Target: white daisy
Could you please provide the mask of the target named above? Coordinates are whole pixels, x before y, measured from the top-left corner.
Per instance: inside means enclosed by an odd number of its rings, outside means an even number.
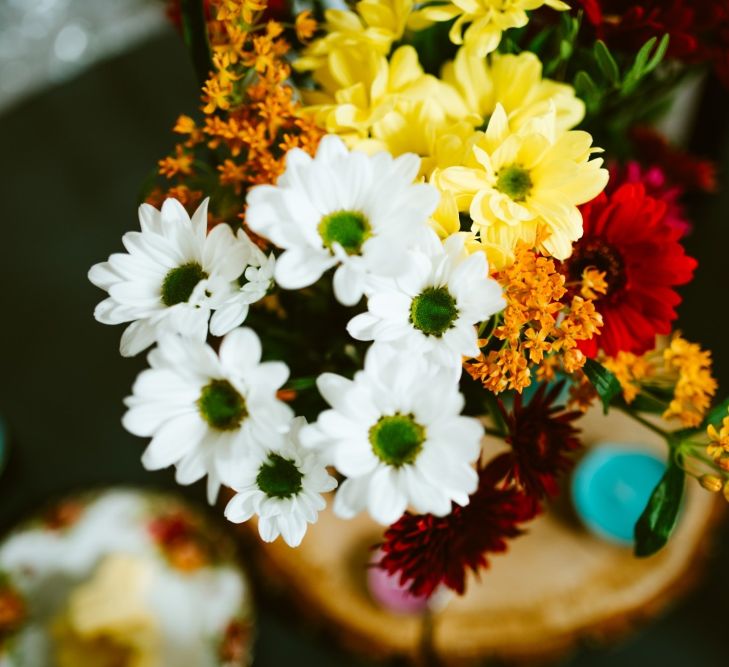
[[[355,339],[389,343],[398,346],[414,357],[421,357],[439,366],[451,369],[459,376],[463,357],[478,357],[477,331],[474,325],[484,321],[505,307],[501,285],[489,277],[486,256],[481,252],[466,254],[462,237],[458,235],[450,236],[443,244],[433,232],[425,244],[412,252],[414,259],[410,265],[410,270],[395,280],[379,281],[377,288],[368,298],[368,311],[355,316],[346,328]]]
[[[237,287],[224,302],[220,304],[210,320],[210,332],[215,336],[222,336],[242,324],[247,316],[250,304],[254,303],[262,299],[269,291],[274,283],[275,255],[272,253],[267,257],[256,244],[252,242],[242,229],[237,231],[237,240],[247,249],[247,256],[246,261],[247,267],[238,279]]]
[[[223,339],[218,356],[207,343],[172,335],[164,336],[147,357],[151,368],[140,373],[133,387],[133,394],[124,401],[128,408],[123,418],[124,427],[136,436],[153,437],[141,459],[146,469],[154,470],[176,465],[176,482],[187,486],[208,475],[208,499],[213,503],[222,482],[228,484],[228,477],[245,456],[250,456],[257,447],[270,449],[280,444],[293,416],[292,409],[276,398],[276,392],[287,380],[289,372],[285,363],[274,361],[261,363],[261,343],[251,329],[241,328],[230,333]]]
[[[333,281],[335,296],[344,305],[354,305],[363,296],[369,274],[394,276],[403,269],[403,251],[427,226],[427,220],[437,205],[438,193],[431,185],[412,183],[420,167],[420,158],[413,154],[405,154],[395,159],[385,152],[372,156],[349,151],[339,137],[331,135],[323,138],[314,159],[298,148],[287,153],[285,173],[280,177],[276,186],[260,185],[249,192],[246,220],[251,229],[285,250],[276,263],[275,282],[287,289],[296,289],[314,284],[330,267],[338,266]]]
[[[97,264],[89,271],[89,281],[110,293],[95,309],[95,319],[105,324],[131,323],[122,336],[120,349],[122,356],[133,356],[146,348],[164,333],[177,333],[205,341],[211,310],[231,296],[233,282],[242,274],[245,265],[246,249],[236,238],[228,224],[218,224],[207,234],[207,198],[191,218],[177,200],[167,199],[160,211],[144,203],[139,209],[141,232],[129,232],[121,239],[128,253],[112,254],[108,261]]]
[[[450,513],[452,501],[465,506],[477,485],[477,474],[472,465],[479,456],[483,427],[477,419],[459,415],[465,402],[451,379],[437,373],[423,374],[423,367],[412,358],[390,346],[375,344],[367,353],[364,371],[358,372],[352,380],[330,373],[322,374],[317,381],[318,390],[333,409],[322,412],[316,423],[302,429],[301,440],[305,446],[319,449],[346,478],[335,497],[334,510],[340,517],[349,518],[366,508],[374,519],[383,524],[392,524],[410,506],[420,513],[431,513],[441,516]]]
[[[326,502],[321,494],[333,490],[337,485],[336,479],[329,475],[317,452],[303,449],[299,441],[299,432],[306,423],[305,418],[297,418],[292,423],[290,432],[284,445],[276,449],[258,450],[240,466],[232,485],[237,492],[227,505],[224,515],[232,522],[239,523],[249,520],[254,514],[259,516],[258,527],[261,538],[267,542],[274,541],[280,534],[289,546],[296,547],[301,543],[307,529],[307,523],[315,523],[319,512],[325,508]]]

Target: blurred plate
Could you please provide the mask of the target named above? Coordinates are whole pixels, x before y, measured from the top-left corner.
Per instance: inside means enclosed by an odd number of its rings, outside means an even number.
[[[126,489],[116,489],[67,499],[19,527],[0,544],[0,667],[235,667],[249,665],[253,622],[251,597],[247,578],[236,561],[234,545],[228,536],[209,526],[210,521],[175,497]]]

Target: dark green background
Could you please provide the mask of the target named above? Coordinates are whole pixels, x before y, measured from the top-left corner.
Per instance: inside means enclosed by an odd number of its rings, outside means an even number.
[[[51,496],[98,484],[129,483],[153,486],[173,486],[171,473],[146,473],[139,462],[143,444],[121,428],[122,402],[145,358],[122,359],[117,352],[121,329],[97,325],[91,313],[103,294],[86,281],[87,268],[121,248],[120,236],[137,225],[136,210],[140,186],[172,144],[170,128],[179,112],[191,112],[197,107],[197,90],[188,57],[171,30],[119,58],[100,64],[70,83],[38,95],[0,117],[0,412],[9,425],[12,449],[8,467],[0,479],[0,529],[5,529]],[[609,651],[586,648],[565,665],[618,665],[709,666],[725,664],[728,583],[727,548],[720,546],[702,587],[631,641]],[[686,335],[714,349],[718,374],[726,389],[729,367],[726,327],[729,187],[722,194],[697,201],[693,208],[697,227],[687,245],[702,260],[695,282],[686,289],[680,324]],[[302,625],[302,621],[281,615],[264,599],[256,666],[290,665],[365,665],[336,651]],[[702,118],[692,140],[693,147],[727,164],[727,94],[711,83],[702,104]],[[202,502],[203,490],[198,486],[184,490],[188,496]]]

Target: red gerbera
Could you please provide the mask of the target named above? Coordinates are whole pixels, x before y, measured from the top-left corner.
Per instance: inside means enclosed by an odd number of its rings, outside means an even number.
[[[600,335],[580,343],[580,348],[587,356],[595,357],[599,348],[611,357],[622,351],[641,354],[654,348],[656,335],[665,335],[671,333],[671,323],[678,317],[674,308],[682,301],[673,287],[690,282],[697,262],[687,255],[679,241],[680,232],[666,222],[666,204],[646,195],[642,184],[624,184],[608,196],[603,193],[581,208],[584,235],[574,246],[572,256],[563,263],[563,271],[571,282],[579,282],[584,270],[590,266],[604,272],[608,288],[606,294],[594,303],[605,321]]]
[[[668,225],[676,229],[683,236],[690,231],[692,226],[686,216],[681,200],[684,194],[683,188],[670,182],[663,169],[658,166],[644,166],[636,161],[629,161],[623,165],[610,167],[610,178],[606,192],[611,193],[624,183],[642,183],[647,195],[664,202],[666,206],[665,220]]]
[[[510,464],[507,455],[501,455],[482,468],[479,474],[479,487],[465,507],[453,504],[452,513],[442,518],[429,514],[421,515],[405,514],[385,532],[385,541],[380,547],[384,553],[378,565],[392,575],[399,574],[400,585],[409,585],[410,592],[418,596],[430,596],[442,583],[461,595],[465,590],[466,573],[488,567],[487,553],[504,552],[507,548],[507,538],[515,538],[523,532],[517,525],[532,519],[536,513],[536,506],[524,493],[515,488],[505,488],[500,484],[507,474]]]
[[[559,490],[557,479],[563,473],[571,469],[573,461],[569,454],[581,448],[579,433],[573,422],[583,414],[578,411],[565,411],[564,406],[554,404],[564,388],[564,383],[555,384],[547,393],[548,385],[544,382],[526,405],[520,393],[515,396],[512,410],[508,413],[500,402],[500,410],[510,433],[505,439],[512,449],[508,455],[510,466],[506,481],[512,481],[528,495],[536,505],[547,496],[556,496]]]

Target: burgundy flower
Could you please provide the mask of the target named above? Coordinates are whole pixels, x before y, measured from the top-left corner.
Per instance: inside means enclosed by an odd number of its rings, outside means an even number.
[[[668,56],[691,64],[711,63],[720,79],[729,86],[729,3],[725,0],[644,0],[639,3],[628,0],[578,0],[578,4],[584,11],[588,23],[592,25],[597,37],[606,41],[612,49],[634,53],[651,38],[669,34]]]
[[[548,385],[543,383],[525,406],[522,395],[516,394],[510,413],[500,404],[502,414],[509,431],[506,441],[512,448],[508,456],[510,464],[507,480],[515,482],[537,506],[546,496],[556,496],[559,490],[558,477],[571,469],[573,462],[571,454],[582,446],[578,436],[580,431],[572,424],[582,413],[578,411],[565,411],[564,406],[554,405],[564,387],[564,383],[559,383],[547,391]]]
[[[692,3],[685,0],[645,0],[639,4],[629,0],[579,0],[588,20],[595,28],[598,37],[606,41],[611,46],[621,50],[638,51],[643,44],[651,38],[668,33],[670,38],[668,56],[684,59],[694,56],[698,50],[697,17]]]
[[[378,565],[392,575],[398,574],[400,585],[409,585],[410,593],[419,596],[429,596],[442,584],[461,594],[465,591],[466,576],[469,570],[476,572],[489,566],[487,554],[502,552],[507,549],[507,539],[517,537],[523,532],[517,524],[531,520],[537,513],[536,505],[520,490],[502,485],[510,465],[509,456],[501,455],[480,470],[478,488],[465,508],[454,503],[451,514],[444,517],[437,517],[431,514],[417,515],[406,513],[386,531],[384,543],[380,545],[383,555]]]

